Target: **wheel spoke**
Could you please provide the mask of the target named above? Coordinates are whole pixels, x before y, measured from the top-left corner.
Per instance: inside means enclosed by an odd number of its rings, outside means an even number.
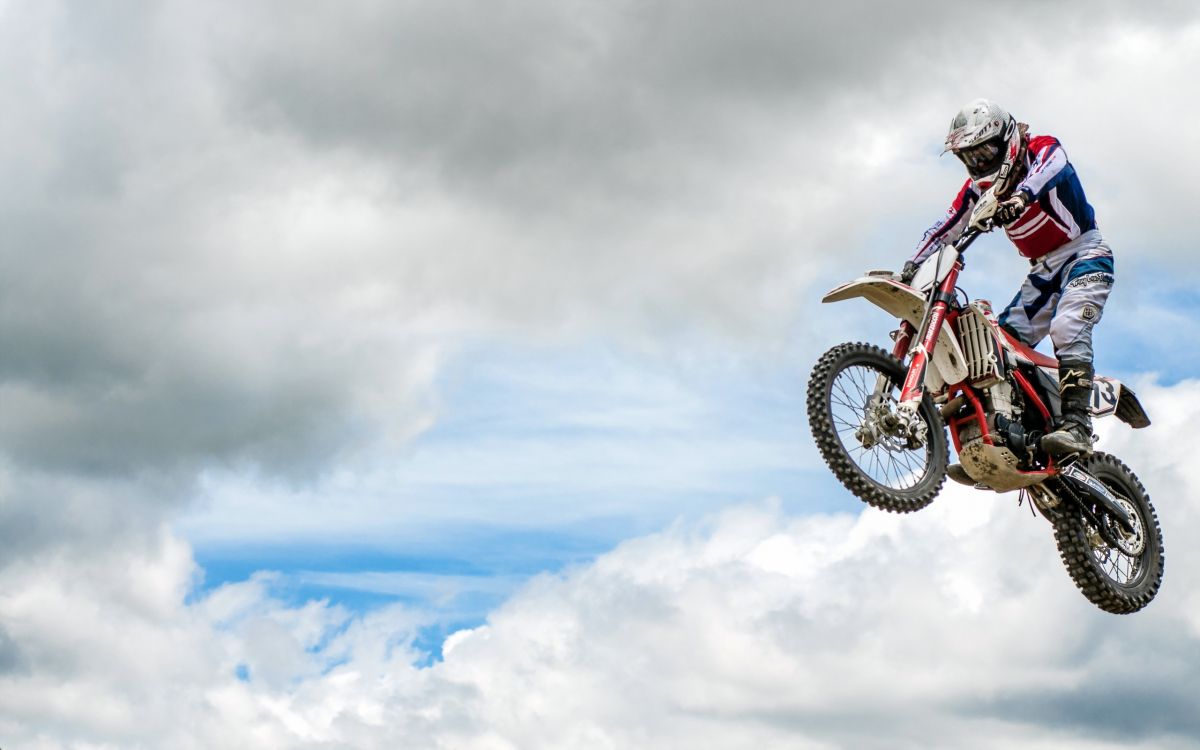
[[[856,405],[848,402],[836,397],[831,394],[831,400],[837,404],[855,413],[865,413],[866,409],[866,404]]]
[[[853,371],[851,379],[865,403],[869,402],[870,398],[870,394],[867,388],[865,373],[860,369]]]
[[[901,483],[902,481],[909,472],[904,471],[899,465],[896,455],[892,452],[888,450],[887,455],[889,464],[895,472],[895,483]]]
[[[1097,565],[1107,578],[1120,585],[1128,585],[1138,577],[1142,567],[1142,556],[1146,552],[1134,555],[1127,553],[1119,547],[1111,545],[1106,541],[1102,541],[1093,550],[1093,556]],[[1141,517],[1133,503],[1119,494],[1115,492],[1122,507],[1135,519],[1135,533],[1140,534],[1143,527]],[[1116,522],[1107,518],[1102,520],[1107,525],[1111,525],[1111,533],[1120,536],[1124,534],[1123,530],[1116,526]],[[1086,535],[1102,539],[1097,529],[1091,523],[1085,523]]]
[[[870,366],[854,365],[839,372],[835,375],[829,391],[830,416],[837,436],[847,454],[864,474],[880,485],[894,489],[910,489],[921,480],[932,457],[931,447],[927,445],[915,450],[911,449],[897,437],[876,434],[876,443],[869,448],[864,447],[858,438],[860,430],[870,425],[875,418],[871,402],[878,378],[884,374]],[[897,384],[892,380],[890,393],[885,390],[886,403],[895,404]]]

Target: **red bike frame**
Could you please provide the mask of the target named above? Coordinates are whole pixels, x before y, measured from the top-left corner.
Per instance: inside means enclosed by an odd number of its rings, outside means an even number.
[[[961,254],[980,233],[973,230],[964,234],[955,245],[960,257],[937,287],[923,325],[924,332],[910,362],[900,396],[900,403],[911,403],[915,409],[923,397],[925,374],[942,328],[947,323],[953,325],[958,316],[955,293],[958,277],[964,266]],[[984,444],[995,445],[987,423],[987,413],[978,394],[967,382],[948,384],[948,401],[960,395],[971,405],[971,414],[961,417],[948,417],[948,423],[956,452],[961,451],[960,428],[964,422],[977,421]],[[1053,426],[1050,412],[1027,377],[1014,366],[1011,371],[1024,396],[1040,413],[1048,430]],[[893,354],[901,362],[909,354],[916,330],[909,322],[903,320],[896,334]],[[1051,457],[1046,469],[1020,473],[1053,475],[1058,472]]]

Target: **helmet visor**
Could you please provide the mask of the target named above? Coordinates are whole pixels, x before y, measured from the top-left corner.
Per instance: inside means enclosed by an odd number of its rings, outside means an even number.
[[[1003,153],[1000,139],[992,139],[983,143],[954,151],[955,155],[962,161],[971,176],[977,178],[987,175],[999,168]]]

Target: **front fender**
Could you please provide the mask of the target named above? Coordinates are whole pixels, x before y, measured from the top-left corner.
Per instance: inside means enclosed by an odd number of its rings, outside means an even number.
[[[913,289],[886,276],[873,276],[867,275],[833,289],[822,298],[823,304],[858,298],[863,298],[881,308],[893,317],[904,320],[919,328],[923,320],[925,309],[925,298]],[[932,359],[934,367],[926,371],[926,387],[933,391],[940,391],[944,383],[954,384],[966,380],[968,373],[964,356],[960,346],[948,327],[943,325]]]

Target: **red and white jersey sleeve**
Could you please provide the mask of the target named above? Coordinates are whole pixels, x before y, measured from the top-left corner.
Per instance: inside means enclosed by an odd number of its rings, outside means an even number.
[[[973,205],[979,196],[969,178],[961,188],[944,217],[927,230],[918,244],[912,261],[919,264],[944,244],[956,241],[964,232]]]

